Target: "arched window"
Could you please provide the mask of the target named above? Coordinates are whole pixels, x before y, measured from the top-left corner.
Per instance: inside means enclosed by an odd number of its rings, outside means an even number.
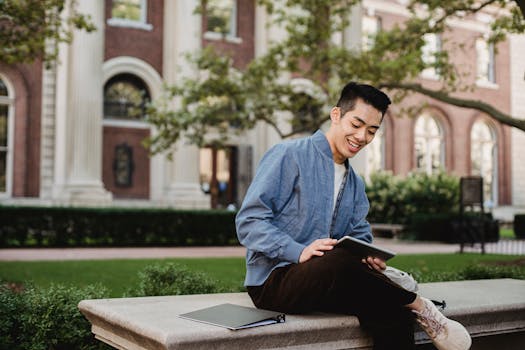
[[[416,122],[414,131],[415,135],[415,145],[415,166],[417,170],[430,174],[438,171],[444,167],[444,137],[442,129],[436,119],[429,115],[424,114],[419,116]]]
[[[146,105],[150,100],[150,95],[144,82],[136,76],[129,74],[121,74],[112,78],[105,84],[104,91],[104,118],[108,119],[139,120],[139,121],[144,119]]]
[[[5,82],[0,77],[0,195],[7,193],[9,188],[10,160],[10,131],[10,112],[12,100],[9,95],[9,92]]]
[[[471,132],[471,163],[472,175],[480,175],[483,179],[483,193],[485,204],[488,206],[496,205],[497,201],[497,165],[496,151],[497,147],[496,139],[494,133],[486,122],[482,121],[477,121],[473,126]]]

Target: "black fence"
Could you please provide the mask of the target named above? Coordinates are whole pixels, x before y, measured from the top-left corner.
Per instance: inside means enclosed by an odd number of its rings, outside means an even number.
[[[493,242],[485,243],[485,253],[492,254],[517,255],[523,255],[525,258],[525,240],[521,239],[501,239],[497,242]],[[479,252],[481,247],[477,244],[470,245],[465,243],[464,248],[464,252]]]

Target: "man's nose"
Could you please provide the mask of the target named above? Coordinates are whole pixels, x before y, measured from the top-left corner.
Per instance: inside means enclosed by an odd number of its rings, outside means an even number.
[[[365,128],[361,128],[357,130],[356,134],[356,138],[359,142],[363,142],[366,141],[366,130]]]

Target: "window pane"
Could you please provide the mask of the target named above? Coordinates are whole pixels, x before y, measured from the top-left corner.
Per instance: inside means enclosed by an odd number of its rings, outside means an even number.
[[[212,148],[201,148],[199,157],[200,163],[200,182],[201,188],[204,193],[210,194],[213,171],[212,166]]]
[[[230,153],[226,150],[217,150],[217,170],[218,194],[218,203],[219,207],[225,207],[229,204],[228,199],[229,199],[228,192],[230,190],[228,187],[230,183]]]
[[[438,138],[434,138],[430,139],[428,143],[429,145],[429,158],[431,165],[431,172],[434,173],[440,170],[442,166],[441,161],[441,140],[438,136]]]
[[[431,65],[436,63],[436,57],[435,55],[441,51],[441,37],[433,33],[428,33],[430,34],[425,34],[423,38],[425,43],[422,49],[422,59],[425,64]],[[423,75],[432,76],[437,76],[438,74],[435,67],[427,67],[422,73]]]
[[[363,50],[370,50],[373,46],[375,42],[375,37],[381,29],[381,19],[378,17],[368,16],[364,15],[362,19],[362,46]]]
[[[7,152],[3,150],[0,150],[0,192],[6,192],[6,179],[7,159]]]
[[[234,8],[236,1],[234,0],[209,0],[206,5],[207,27],[207,32],[215,32],[228,35],[235,36],[236,34],[234,31],[234,24],[236,19],[234,18],[235,12],[235,8]]]
[[[373,173],[383,169],[384,167],[383,147],[384,143],[384,125],[376,132],[375,136],[372,142],[368,145],[367,162],[368,174]]]
[[[8,125],[8,113],[7,115],[8,110],[8,106],[4,105],[0,105],[0,148],[3,147],[7,147]]]
[[[483,179],[483,190],[484,200],[495,203],[496,201],[494,190],[495,176],[495,153],[496,143],[493,135],[488,125],[484,122],[478,121],[474,125],[471,131],[471,138],[472,142],[471,147],[471,167],[473,175],[480,175]]]
[[[131,75],[122,75],[111,79],[105,86],[104,97],[104,117],[109,118],[126,119],[139,120],[143,119],[145,112],[145,107],[150,99],[149,94],[145,85],[141,80]]]
[[[134,21],[141,21],[142,0],[112,0],[112,17]]]
[[[426,140],[422,137],[416,137],[415,140],[415,145],[416,169],[426,170],[426,164]]]
[[[486,40],[480,38],[476,40],[477,66],[477,79],[483,81],[494,82],[494,76],[493,61],[494,57],[493,52],[493,46],[488,44]]]
[[[8,96],[8,91],[6,86],[4,82],[0,79],[0,96]]]
[[[437,121],[433,118],[427,115],[423,115],[418,118],[415,127],[415,139],[414,148],[416,169],[430,174],[440,170],[443,166],[443,135]]]

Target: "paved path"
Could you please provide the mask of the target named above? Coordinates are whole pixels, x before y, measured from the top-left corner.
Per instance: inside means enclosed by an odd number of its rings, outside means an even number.
[[[244,247],[234,246],[230,247],[164,247],[142,248],[42,248],[20,249],[0,249],[0,261],[31,261],[54,260],[88,260],[121,259],[156,258],[203,257],[244,257],[246,251]],[[403,241],[385,238],[376,238],[374,243],[380,246],[394,251],[400,254],[429,253],[453,253],[459,251],[459,245],[423,242],[417,242]]]

